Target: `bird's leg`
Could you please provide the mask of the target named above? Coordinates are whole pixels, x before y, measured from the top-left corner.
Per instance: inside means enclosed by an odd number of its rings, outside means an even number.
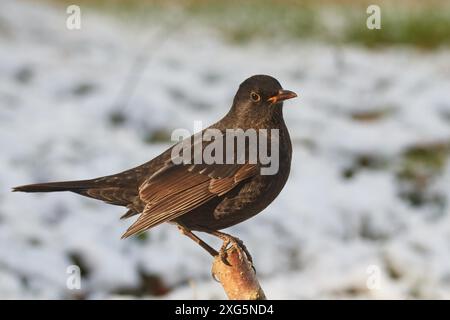
[[[211,256],[215,257],[220,254],[219,253],[205,242],[202,240],[197,236],[190,230],[183,225],[179,223],[177,223],[178,228],[182,234],[186,235],[188,237],[198,244],[208,252]]]
[[[219,252],[221,259],[225,264],[229,264],[226,258],[227,258],[226,250],[230,244],[234,244],[238,246],[243,250],[251,264],[253,264],[252,256],[251,255],[246,247],[243,242],[243,241],[238,238],[222,232],[215,230],[208,230],[204,232],[206,232],[219,238],[223,241],[223,244]]]

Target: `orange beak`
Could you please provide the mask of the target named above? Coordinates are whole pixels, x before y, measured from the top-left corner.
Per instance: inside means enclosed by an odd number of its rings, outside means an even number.
[[[295,92],[287,90],[279,90],[277,94],[277,95],[274,96],[269,98],[268,100],[271,104],[275,104],[281,102],[285,100],[290,99],[297,97],[297,95]]]

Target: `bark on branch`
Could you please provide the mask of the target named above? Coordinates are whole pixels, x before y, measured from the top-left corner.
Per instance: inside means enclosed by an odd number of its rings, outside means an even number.
[[[229,299],[234,300],[265,300],[266,298],[264,293],[258,281],[254,270],[251,263],[242,249],[237,245],[233,244],[230,248],[227,249],[227,260],[229,265],[223,262],[219,255],[215,257],[212,268],[212,274],[222,285]]]

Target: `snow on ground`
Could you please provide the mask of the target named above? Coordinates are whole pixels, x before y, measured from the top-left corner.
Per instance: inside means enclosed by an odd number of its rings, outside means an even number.
[[[41,181],[89,178],[114,173],[145,162],[169,146],[170,142],[159,142],[158,136],[180,127],[193,130],[193,120],[202,120],[205,125],[216,120],[226,112],[239,83],[251,74],[264,73],[276,76],[285,88],[299,92],[300,98],[285,104],[285,116],[294,144],[292,175],[282,194],[265,212],[247,222],[227,230],[244,240],[252,253],[262,285],[269,298],[450,298],[450,217],[447,204],[450,187],[450,168],[447,157],[420,192],[432,198],[414,205],[400,196],[404,187],[398,173],[402,169],[405,151],[417,146],[445,146],[450,140],[450,52],[444,49],[427,53],[400,48],[377,51],[312,43],[253,43],[243,46],[229,45],[211,33],[196,27],[185,26],[161,41],[161,29],[149,24],[129,27],[84,9],[81,31],[70,31],[65,28],[65,10],[31,2],[3,0],[0,20],[0,298],[113,298],[143,295],[147,298],[224,298],[222,288],[210,278],[211,259],[205,252],[170,225],[163,225],[147,233],[147,237],[119,240],[131,221],[117,220],[125,210],[71,194],[22,194],[9,192],[12,186]],[[121,92],[135,60],[143,56],[150,56],[147,66],[142,65],[138,85],[126,107],[120,104],[127,99]],[[67,290],[67,266],[78,263],[84,271],[81,290]],[[117,116],[117,109],[125,113],[125,120]],[[219,247],[217,240],[204,236],[213,244]]]

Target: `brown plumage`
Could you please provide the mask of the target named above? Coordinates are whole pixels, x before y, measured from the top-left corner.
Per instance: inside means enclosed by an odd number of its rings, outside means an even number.
[[[292,150],[289,135],[283,119],[282,101],[297,96],[292,92],[283,90],[278,81],[270,76],[258,75],[249,78],[241,84],[228,114],[218,122],[208,128],[218,129],[223,135],[226,129],[279,129],[279,170],[273,175],[260,175],[261,162],[255,163],[209,164],[174,164],[171,157],[173,146],[157,157],[138,167],[113,175],[89,180],[43,183],[15,187],[12,191],[35,192],[47,192],[70,191],[111,204],[127,207],[128,211],[121,218],[127,218],[139,214],[138,218],[129,228],[122,237],[127,237],[149,229],[164,222],[176,223],[187,234],[212,254],[218,253],[190,232],[191,230],[204,231],[218,236],[227,241],[236,241],[236,239],[218,231],[248,219],[261,211],[274,200],[284,186],[289,174]],[[202,149],[209,144],[202,141]],[[195,142],[192,136],[191,145]]]

